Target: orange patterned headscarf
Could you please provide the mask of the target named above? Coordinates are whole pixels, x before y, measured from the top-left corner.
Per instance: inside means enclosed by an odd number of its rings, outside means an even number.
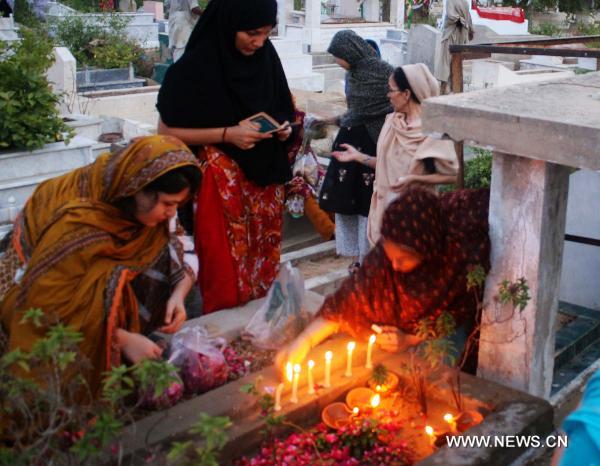
[[[103,154],[92,164],[41,184],[28,201],[13,230],[12,246],[23,265],[24,274],[18,285],[14,285],[0,301],[2,323],[9,336],[9,349],[19,348],[28,351],[47,329],[20,323],[22,311],[32,308],[40,308],[52,319],[57,319],[84,335],[80,350],[91,360],[93,371],[88,382],[97,384],[103,371],[119,361],[120,353],[113,344],[117,327],[139,332],[138,304],[129,282],[137,275],[151,266],[168,244],[169,232],[167,223],[152,228],[144,226],[111,204],[116,201],[132,195],[167,172],[186,165],[200,167],[191,151],[179,140],[165,135],[141,138],[120,152]]]

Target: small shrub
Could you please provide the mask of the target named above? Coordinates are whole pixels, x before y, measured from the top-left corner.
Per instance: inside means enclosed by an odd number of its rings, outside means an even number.
[[[464,182],[466,188],[474,189],[481,188],[489,188],[491,183],[492,163],[492,152],[490,151],[478,148],[473,148],[473,150],[476,155],[474,158],[465,162],[464,173]]]
[[[561,28],[549,22],[545,22],[538,25],[532,25],[530,28],[530,33],[533,34],[549,36],[554,37],[559,37],[561,34]]]
[[[142,54],[141,49],[137,43],[127,37],[126,30],[129,20],[125,17],[116,14],[107,15],[97,23],[92,23],[80,16],[69,16],[57,21],[53,26],[55,33],[55,41],[57,45],[68,47],[80,66],[93,66],[101,68],[122,68],[137,60]]]
[[[585,36],[600,35],[600,23],[585,24],[581,22],[577,24],[577,35]]]
[[[45,37],[24,29],[22,42],[7,43],[0,41],[0,71],[0,140],[0,148],[35,150],[42,147],[46,144],[69,139],[73,132],[63,121],[56,106],[60,98],[51,91],[45,72],[53,63],[52,45]]]

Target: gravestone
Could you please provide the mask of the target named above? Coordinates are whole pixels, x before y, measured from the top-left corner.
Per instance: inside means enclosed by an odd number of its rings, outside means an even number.
[[[442,35],[440,31],[428,25],[418,24],[412,26],[408,34],[407,57],[406,64],[423,63],[428,67],[431,72],[435,75],[435,66],[438,61],[438,57],[441,52],[441,37]]]
[[[58,94],[62,94],[61,103],[61,113],[71,113],[74,111],[79,111],[77,103],[76,68],[76,60],[67,47],[55,47],[53,50],[54,62],[47,72],[47,77],[53,89],[54,93]]]
[[[11,42],[19,40],[19,35],[18,37],[17,31],[15,27],[13,17],[11,16],[7,18],[0,18],[0,41]]]

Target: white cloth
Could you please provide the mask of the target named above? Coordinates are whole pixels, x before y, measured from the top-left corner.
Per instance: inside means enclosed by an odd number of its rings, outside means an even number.
[[[169,12],[169,47],[176,49],[185,48],[192,31],[197,21],[198,17],[190,11],[199,5],[197,0],[171,0]]]

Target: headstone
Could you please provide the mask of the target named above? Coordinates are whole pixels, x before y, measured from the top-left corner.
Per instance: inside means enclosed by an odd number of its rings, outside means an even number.
[[[143,8],[144,12],[151,13],[153,14],[156,21],[164,20],[164,7],[163,2],[159,2],[151,0],[144,0],[143,4]]]
[[[438,61],[438,57],[441,52],[441,37],[442,35],[440,31],[428,25],[419,24],[411,26],[408,37],[407,56],[407,64],[424,63],[435,76],[435,65]]]
[[[0,17],[0,41],[12,42],[19,40],[19,37],[16,30],[14,23],[13,17],[11,16],[7,18]]]
[[[77,105],[76,66],[76,60],[67,47],[54,47],[53,52],[55,60],[51,67],[47,70],[47,77],[55,93],[63,95],[61,102],[61,109],[62,113],[71,113],[78,110]]]
[[[360,1],[354,0],[340,0],[340,3],[338,11],[337,16],[340,16],[350,18],[356,18],[360,17],[359,6],[360,8]]]

